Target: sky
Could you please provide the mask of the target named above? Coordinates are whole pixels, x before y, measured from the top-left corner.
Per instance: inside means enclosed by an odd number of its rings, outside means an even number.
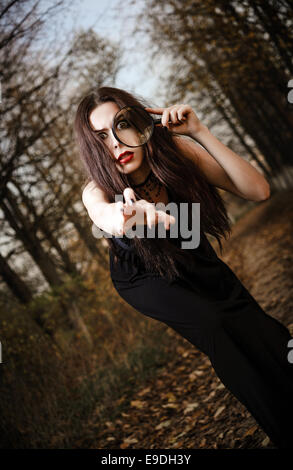
[[[134,15],[140,11],[142,2],[140,0],[130,7],[128,0],[124,3],[119,0],[86,0],[84,1],[76,0],[68,13],[63,19],[63,27],[69,32],[75,29],[81,28],[86,29],[91,27],[102,37],[118,42],[125,51],[123,54],[123,62],[124,66],[118,74],[116,86],[138,94],[153,103],[159,104],[158,101],[160,94],[159,77],[159,73],[163,71],[164,65],[161,58],[159,63],[152,61],[152,65],[156,71],[151,70],[149,61],[147,60],[150,56],[147,52],[147,42],[146,37],[141,36],[134,38],[131,32],[135,25]],[[131,53],[126,51],[131,47]],[[134,46],[137,51],[134,53]]]

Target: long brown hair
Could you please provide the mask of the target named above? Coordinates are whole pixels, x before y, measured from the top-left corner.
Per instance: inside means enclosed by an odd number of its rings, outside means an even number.
[[[208,250],[210,246],[204,233],[208,233],[216,238],[222,254],[221,237],[227,238],[226,232],[231,233],[230,221],[223,201],[217,189],[207,181],[204,175],[195,163],[188,158],[184,157],[177,146],[172,132],[165,128],[155,126],[152,137],[144,146],[144,156],[155,176],[167,189],[172,195],[172,202],[179,203],[183,202],[188,203],[188,220],[191,220],[191,202],[200,203],[200,229],[201,233],[200,244]],[[132,186],[127,174],[119,172],[112,155],[102,139],[94,133],[89,121],[90,114],[97,106],[110,101],[116,103],[119,108],[126,106],[137,106],[150,107],[146,102],[123,90],[111,87],[100,87],[83,98],[77,109],[74,126],[81,157],[87,176],[87,182],[92,180],[104,191],[110,202],[115,202],[115,194],[123,194],[124,189]],[[145,238],[133,237],[132,242],[137,253],[147,269],[172,280],[179,274],[177,262],[193,267],[192,249],[182,249],[171,242],[166,238]],[[105,238],[111,250],[118,256],[115,242],[110,238]],[[141,197],[136,193],[137,199]]]

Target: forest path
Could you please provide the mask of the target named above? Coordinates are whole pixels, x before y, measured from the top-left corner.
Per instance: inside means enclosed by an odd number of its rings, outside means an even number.
[[[161,368],[155,376],[149,379],[134,397],[129,397],[129,403],[113,422],[108,421],[101,426],[97,426],[95,443],[90,447],[99,449],[130,448],[150,449],[241,448],[275,448],[272,443],[243,405],[222,385],[212,368],[209,359],[202,353],[168,327],[168,334],[174,336],[173,349],[176,348],[176,356]],[[265,311],[286,325],[293,334],[293,289],[292,260],[293,191],[282,191],[271,196],[269,200],[258,203],[234,224],[232,236],[223,243],[223,256],[219,254],[216,242],[212,244],[220,257],[228,264]]]

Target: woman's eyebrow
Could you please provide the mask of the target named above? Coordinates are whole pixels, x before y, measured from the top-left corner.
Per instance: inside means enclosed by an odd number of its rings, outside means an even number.
[[[102,128],[104,129],[95,129],[94,132],[101,132],[109,129],[105,128]]]

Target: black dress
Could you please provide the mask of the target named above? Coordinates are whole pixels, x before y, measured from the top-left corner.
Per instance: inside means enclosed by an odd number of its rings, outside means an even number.
[[[156,273],[148,272],[135,251],[131,239],[111,237],[116,243],[119,256],[118,262],[114,264],[114,255],[110,249],[110,270],[112,282],[119,295],[139,312],[167,324],[208,356],[218,377],[227,388],[249,411],[277,447],[288,448],[293,446],[293,364],[288,361],[290,333],[286,327],[271,316],[267,315],[233,272],[218,256],[204,234],[201,234],[201,244],[193,250],[195,266],[191,272],[182,266],[180,276],[171,282]],[[203,249],[202,236],[209,251]],[[175,243],[180,242],[180,234]]]

